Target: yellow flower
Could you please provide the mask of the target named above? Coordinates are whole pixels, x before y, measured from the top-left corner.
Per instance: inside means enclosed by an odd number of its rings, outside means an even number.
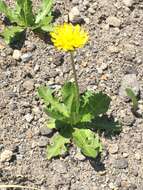
[[[76,48],[80,48],[84,46],[88,39],[88,33],[81,29],[80,25],[73,26],[72,24],[64,23],[65,24],[61,25],[55,27],[53,32],[50,33],[52,38],[52,42],[55,44],[53,45],[59,49],[63,49],[65,51],[72,51],[76,49]]]

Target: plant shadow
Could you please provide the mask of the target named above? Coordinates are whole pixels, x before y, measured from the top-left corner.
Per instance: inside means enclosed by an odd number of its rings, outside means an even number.
[[[21,49],[23,47],[26,37],[26,30],[22,31],[24,32],[16,33],[14,38],[12,40],[9,45],[12,49]]]
[[[117,121],[116,122],[113,116],[109,117],[106,115],[104,115],[100,117],[95,117],[95,118],[91,124],[91,126],[94,126],[93,130],[98,130],[99,134],[99,135],[104,133],[104,135],[106,138],[110,138],[111,140],[112,136],[116,136],[119,135],[122,129],[122,128],[121,124]]]
[[[105,165],[101,160],[101,157],[99,156],[95,159],[88,158],[88,160],[93,169],[97,172],[102,172],[106,170]]]

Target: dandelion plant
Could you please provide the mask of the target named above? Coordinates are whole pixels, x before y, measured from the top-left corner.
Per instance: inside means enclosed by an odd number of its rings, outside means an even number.
[[[70,54],[72,70],[73,70],[74,82],[66,82],[61,89],[59,98],[55,96],[50,88],[45,86],[41,86],[38,90],[38,94],[43,100],[45,104],[44,110],[46,114],[50,117],[47,127],[56,129],[57,131],[51,139],[50,143],[47,147],[47,158],[50,159],[57,156],[62,155],[69,150],[67,145],[73,142],[77,146],[78,146],[83,154],[88,157],[95,158],[102,152],[102,146],[101,142],[97,133],[98,130],[109,130],[120,131],[120,125],[113,125],[113,123],[108,123],[107,119],[104,115],[107,111],[109,107],[111,100],[109,96],[101,92],[94,93],[90,91],[86,91],[82,94],[80,94],[78,80],[75,67],[74,58],[74,53],[77,48],[82,48],[87,42],[89,38],[88,33],[78,25],[74,26],[71,24],[65,23],[62,25],[56,26],[51,34],[51,39],[54,45],[57,49],[62,50]]]

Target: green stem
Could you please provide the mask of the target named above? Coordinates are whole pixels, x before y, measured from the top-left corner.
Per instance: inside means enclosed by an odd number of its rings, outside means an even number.
[[[73,53],[74,52],[70,51],[71,58],[71,62],[73,73],[75,83],[77,91],[77,96],[79,101],[79,87],[77,77],[75,66]]]

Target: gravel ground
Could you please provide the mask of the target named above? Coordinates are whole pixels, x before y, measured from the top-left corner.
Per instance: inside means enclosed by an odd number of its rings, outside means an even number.
[[[131,111],[131,105],[126,96],[124,90],[127,85],[131,86],[135,91],[139,98],[139,107],[138,112],[141,116],[143,112],[143,1],[141,0],[56,0],[55,12],[58,17],[55,22],[62,22],[67,21],[69,14],[69,19],[74,23],[82,23],[89,32],[90,39],[87,45],[83,49],[79,49],[75,58],[81,91],[86,89],[101,90],[109,95],[112,99],[111,106],[108,115],[113,116],[122,123],[123,129],[120,135],[110,138],[102,137],[104,149],[101,159],[91,160],[86,159],[79,151],[76,147],[71,147],[69,155],[49,161],[46,158],[46,146],[49,142],[51,131],[44,127],[46,117],[42,110],[42,106],[37,96],[36,89],[41,84],[46,84],[53,88],[59,89],[64,81],[72,78],[69,55],[59,52],[51,45],[45,42],[31,32],[27,32],[26,41],[20,49],[13,49],[5,45],[2,39],[0,39],[0,107],[1,112],[0,117],[0,184],[15,184],[28,185],[43,190],[143,190],[143,121],[142,117],[135,117]]]

